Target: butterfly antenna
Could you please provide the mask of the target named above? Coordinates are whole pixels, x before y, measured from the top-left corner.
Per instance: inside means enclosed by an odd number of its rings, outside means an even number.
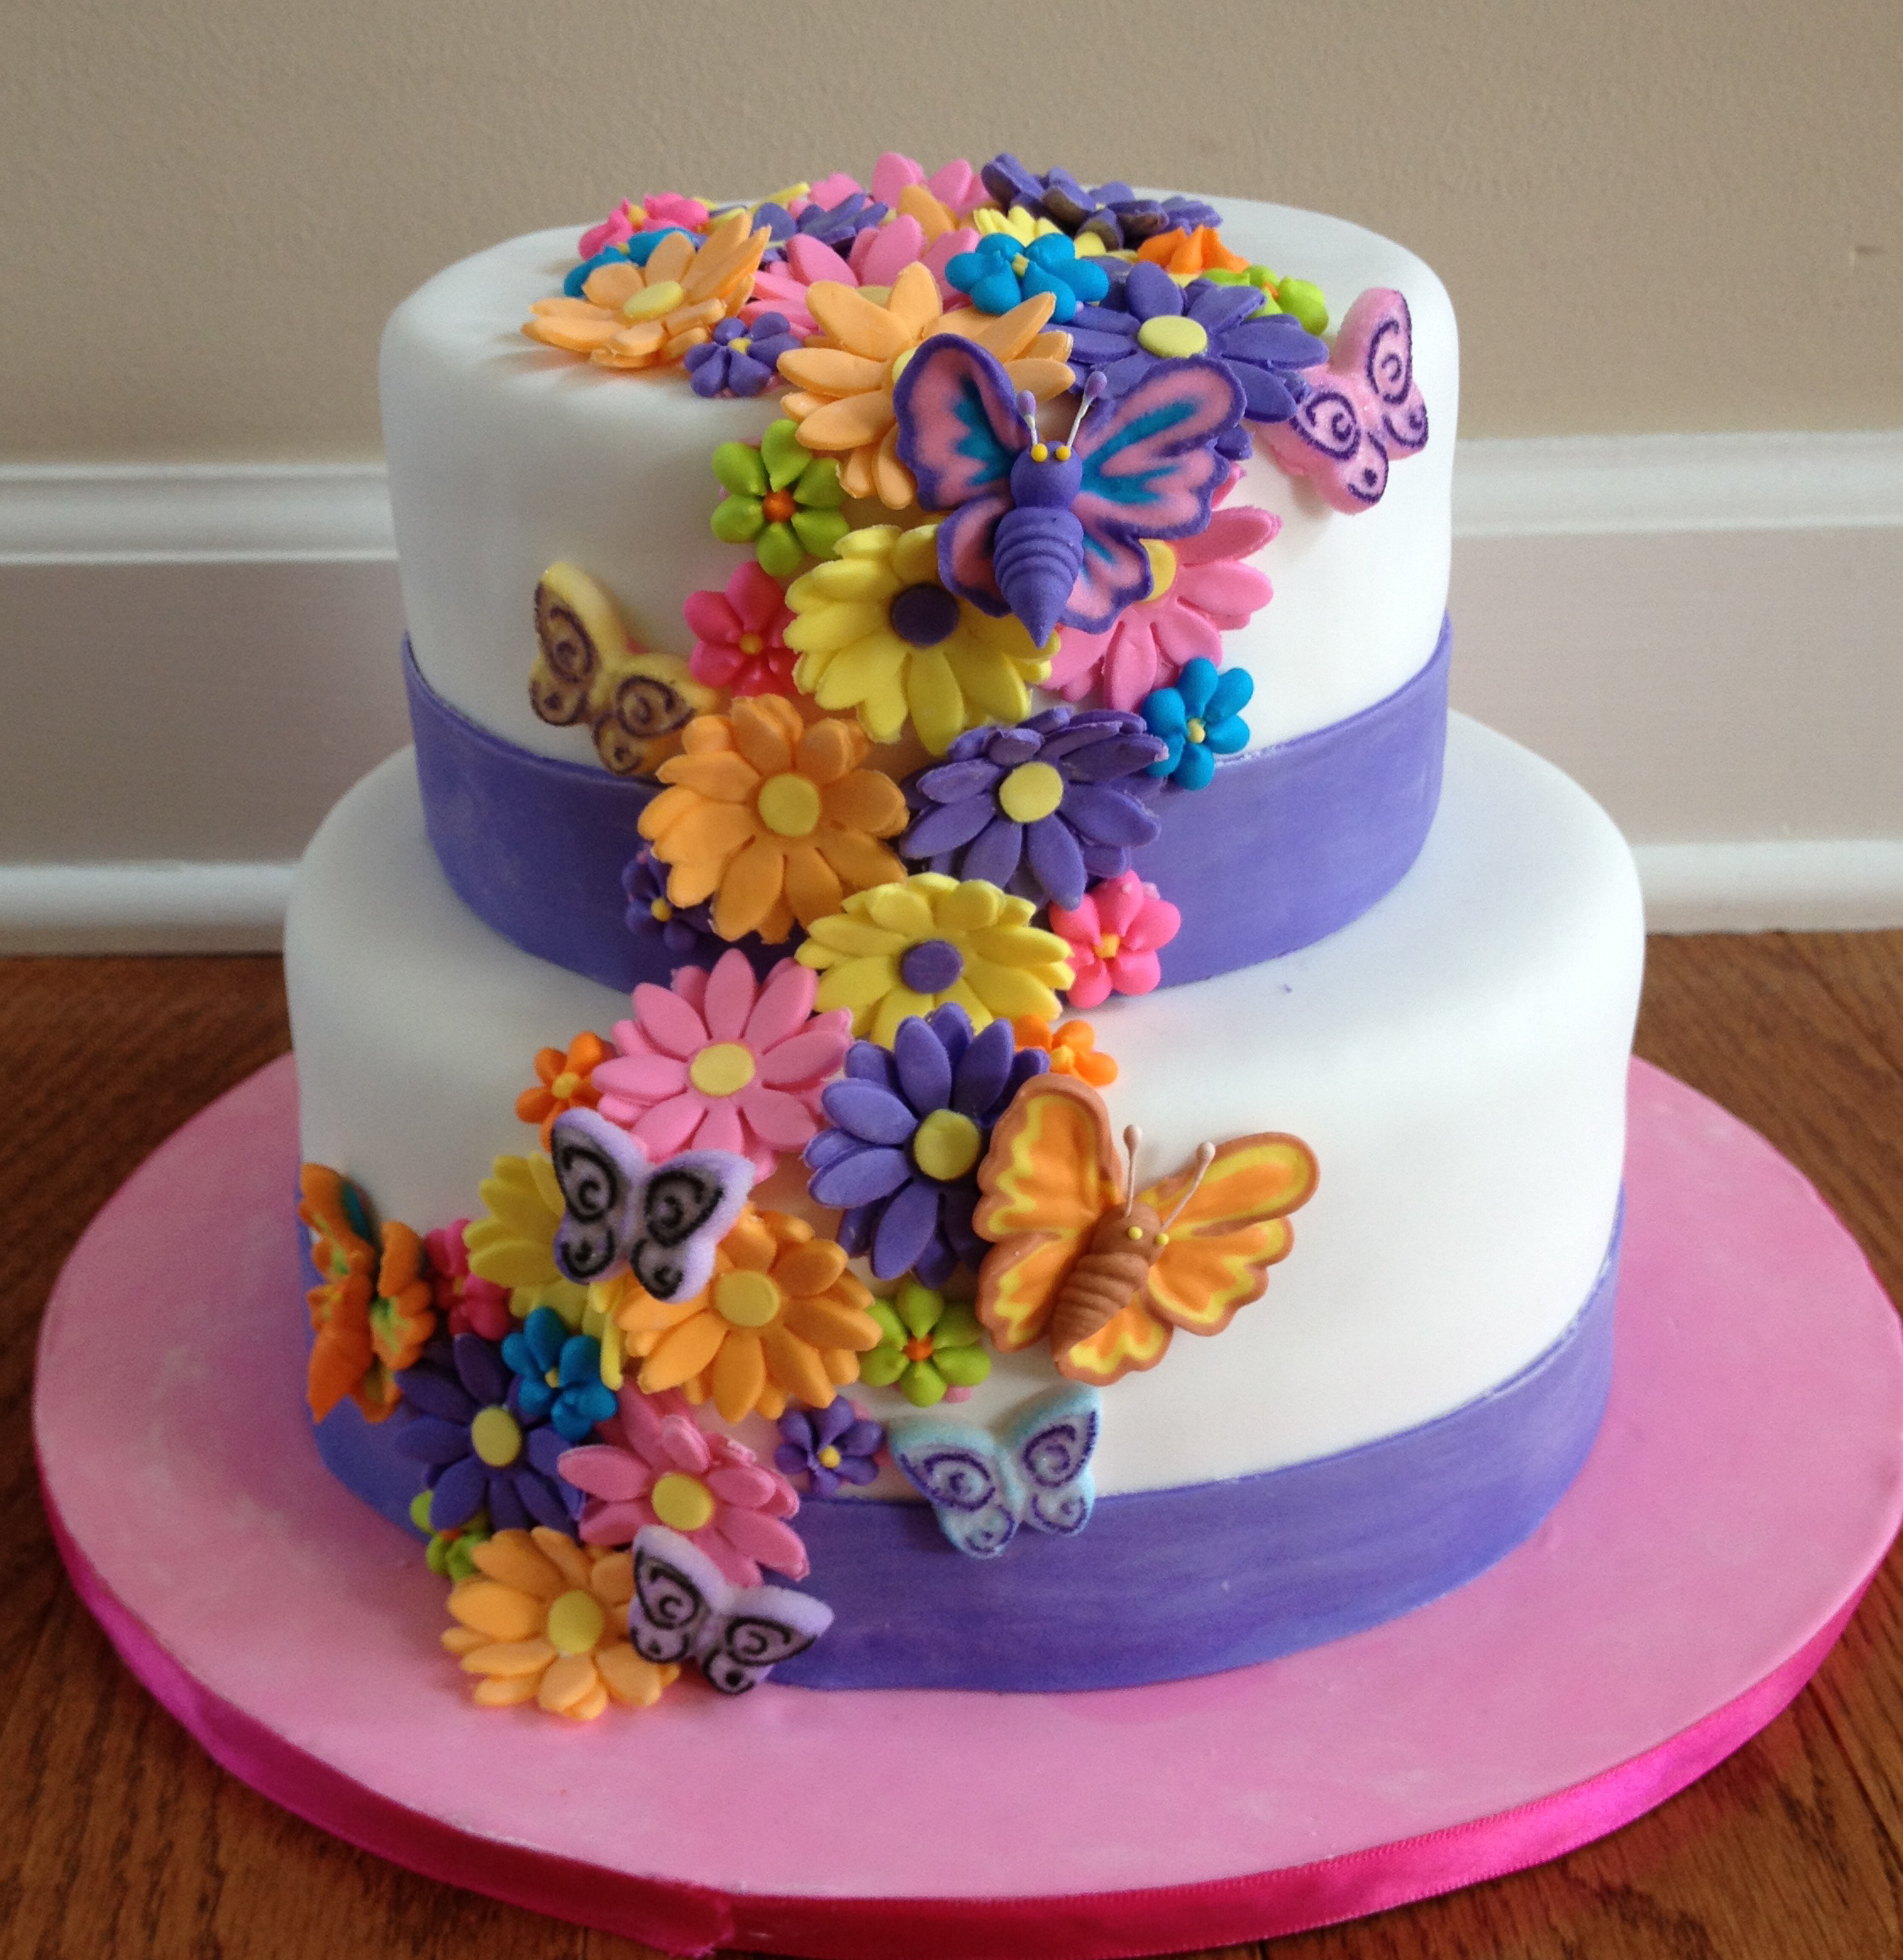
[[[1124,1215],[1130,1215],[1135,1205],[1137,1194],[1136,1159],[1142,1143],[1142,1132],[1137,1126],[1131,1124],[1125,1128],[1122,1136],[1129,1163],[1129,1170]]]
[[[1160,1229],[1166,1230],[1175,1223],[1187,1208],[1202,1183],[1216,1154],[1216,1147],[1213,1143],[1206,1141],[1198,1146],[1195,1157],[1196,1170],[1189,1187],[1168,1218],[1163,1221]]]
[[[1074,446],[1078,431],[1090,407],[1102,397],[1107,388],[1107,383],[1101,369],[1093,369],[1084,385],[1081,401],[1069,434],[1065,440],[1066,446]]]
[[[1037,422],[1037,403],[1036,396],[1030,390],[1021,390],[1015,396],[1015,405],[1033,441],[1038,440],[1039,433]]]

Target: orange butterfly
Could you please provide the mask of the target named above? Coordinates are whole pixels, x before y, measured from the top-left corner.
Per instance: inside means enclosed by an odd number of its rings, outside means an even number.
[[[1198,1335],[1214,1335],[1267,1287],[1267,1268],[1287,1255],[1293,1237],[1286,1216],[1313,1194],[1318,1173],[1312,1152],[1292,1136],[1263,1133],[1201,1147],[1192,1164],[1128,1196],[1105,1105],[1094,1090],[1073,1077],[1048,1074],[1028,1080],[995,1130],[980,1172],[975,1229],[993,1245],[980,1270],[976,1312],[1000,1350],[1023,1349],[1048,1334],[1059,1373],[1100,1386],[1158,1364],[1178,1327]],[[1139,1133],[1126,1130],[1132,1173]]]

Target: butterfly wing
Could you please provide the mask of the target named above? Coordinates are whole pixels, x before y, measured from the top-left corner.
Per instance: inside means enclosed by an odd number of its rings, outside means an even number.
[[[977,1558],[996,1557],[1011,1542],[1026,1507],[1026,1495],[1010,1458],[986,1429],[934,1416],[898,1419],[888,1425],[888,1446],[899,1469],[932,1504],[944,1536],[961,1553]]]
[[[550,1160],[567,1209],[553,1240],[553,1256],[562,1274],[579,1285],[600,1279],[628,1260],[634,1210],[650,1172],[647,1160],[632,1138],[590,1109],[565,1110],[554,1122],[550,1139]]]
[[[1317,1177],[1316,1161],[1306,1145],[1289,1135],[1257,1134],[1221,1144],[1201,1183],[1169,1229],[1170,1239],[1152,1265],[1138,1303],[1163,1322],[1201,1336],[1220,1333],[1242,1306],[1259,1298],[1267,1287],[1267,1267],[1286,1256],[1293,1239],[1286,1215],[1312,1196]],[[1188,1165],[1142,1193],[1167,1219],[1195,1173]]]
[[[634,1589],[629,1608],[629,1636],[639,1654],[656,1664],[680,1664],[693,1657],[713,1636],[735,1590],[710,1559],[685,1536],[661,1525],[644,1525],[635,1536],[633,1547]]]
[[[981,1266],[976,1310],[998,1346],[1007,1352],[1028,1347],[1043,1337],[1063,1280],[1105,1211],[1123,1202],[1123,1178],[1107,1111],[1097,1093],[1074,1077],[1047,1073],[1029,1078],[997,1126],[979,1172],[981,1198],[974,1216],[975,1230],[992,1245]]]
[[[738,1696],[758,1686],[775,1667],[810,1647],[833,1622],[833,1609],[816,1597],[785,1587],[763,1586],[741,1589],[733,1595],[725,1617],[718,1622],[711,1645],[702,1653],[700,1664],[705,1680],[722,1694]]]
[[[1059,1373],[1078,1383],[1109,1386],[1127,1374],[1153,1369],[1166,1352],[1175,1331],[1168,1322],[1158,1320],[1146,1307],[1141,1293],[1089,1337],[1075,1343],[1055,1359]]]
[[[664,1160],[648,1175],[631,1212],[627,1258],[636,1279],[652,1298],[663,1302],[692,1298],[706,1285],[711,1274],[716,1246],[739,1220],[755,1175],[752,1161],[733,1152],[685,1152]]]
[[[1023,1481],[1026,1496],[1024,1521],[1036,1529],[1055,1535],[1073,1536],[1088,1522],[1095,1498],[1090,1464],[1100,1426],[1101,1398],[1094,1387],[1066,1385],[1037,1398],[1017,1416],[1006,1434],[1004,1445]]]
[[[1427,410],[1412,368],[1411,315],[1403,295],[1393,289],[1369,289],[1358,296],[1342,324],[1332,364],[1358,376],[1364,388],[1364,416],[1389,455],[1413,455],[1424,446],[1428,435]]]

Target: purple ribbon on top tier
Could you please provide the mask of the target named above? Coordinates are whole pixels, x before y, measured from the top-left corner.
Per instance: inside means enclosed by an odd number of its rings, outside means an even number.
[[[1182,984],[1266,961],[1310,944],[1349,924],[1391,889],[1419,855],[1440,798],[1452,634],[1445,623],[1433,656],[1416,675],[1381,701],[1335,725],[1220,761],[1209,786],[1197,792],[1165,788],[1154,804],[1162,834],[1133,855],[1134,868],[1181,911],[1181,930],[1161,954],[1162,984]],[[404,667],[428,834],[452,889],[479,917],[520,949],[622,992],[645,980],[664,984],[683,958],[659,935],[635,935],[626,924],[623,872],[644,847],[639,819],[659,784],[530,753],[473,722],[430,689],[405,640]],[[755,964],[772,965],[788,948],[756,951]]]

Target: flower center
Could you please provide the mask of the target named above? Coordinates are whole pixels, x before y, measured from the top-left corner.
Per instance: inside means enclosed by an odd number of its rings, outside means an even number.
[[[1006,777],[998,790],[998,800],[1004,813],[1015,822],[1028,824],[1049,816],[1061,804],[1065,785],[1059,769],[1048,762],[1035,761],[1019,765]]]
[[[683,1472],[669,1472],[656,1481],[649,1498],[657,1517],[665,1525],[685,1532],[694,1532],[708,1524],[715,1514],[716,1501],[706,1486],[698,1478]]]
[[[1207,734],[1206,725],[1201,719],[1192,717],[1186,721],[1186,736],[1191,744],[1199,745],[1204,743]]]
[[[720,1276],[714,1286],[714,1304],[716,1311],[732,1326],[750,1329],[764,1326],[773,1321],[780,1310],[781,1297],[777,1285],[766,1273],[741,1268]]]
[[[690,1084],[705,1095],[720,1097],[733,1094],[753,1081],[756,1068],[752,1053],[743,1043],[714,1043],[696,1053],[689,1066]]]
[[[895,385],[918,350],[916,345],[900,352],[892,361],[888,373],[888,385]],[[861,291],[869,296],[874,289],[860,288]],[[883,305],[886,300],[874,300],[871,303]],[[889,300],[889,288],[885,297]]]
[[[653,900],[650,907],[650,916],[657,922],[663,924],[669,922],[673,916],[672,905],[664,897]]]
[[[956,946],[941,938],[916,943],[906,950],[899,962],[900,977],[906,987],[919,994],[937,994],[950,988],[960,977],[965,962]]]
[[[730,352],[740,355],[747,354],[750,346],[750,341],[746,335],[736,336],[727,343]]]
[[[765,644],[763,638],[759,634],[752,633],[743,633],[739,637],[737,643],[739,651],[750,657],[756,657],[763,651]]]
[[[1120,949],[1120,937],[1114,933],[1106,933],[1098,939],[1095,949],[1097,956],[1101,960],[1107,961],[1115,957]]]
[[[1187,357],[1203,353],[1209,344],[1207,332],[1199,324],[1184,315],[1164,315],[1144,321],[1137,334],[1138,346],[1155,356],[1167,358]]]
[[[893,631],[909,644],[921,647],[938,645],[951,635],[959,624],[959,601],[949,590],[933,582],[907,587],[894,596],[888,606],[888,622]]]
[[[827,1470],[838,1470],[843,1459],[840,1452],[833,1446],[829,1444],[823,1447],[816,1453],[816,1459],[820,1465]]]
[[[572,1071],[564,1071],[553,1080],[549,1086],[550,1094],[555,1100],[565,1102],[573,1099],[581,1086],[581,1077]]]
[[[793,517],[797,507],[796,501],[792,492],[783,490],[770,490],[762,501],[763,513],[769,522],[787,522]]]
[[[819,788],[799,772],[789,772],[767,778],[758,794],[756,806],[761,821],[777,835],[792,838],[805,837],[817,828],[822,812]]]
[[[600,1604],[589,1592],[578,1588],[563,1592],[550,1603],[545,1623],[545,1636],[560,1654],[573,1656],[593,1652],[606,1626],[606,1617]]]
[[[664,281],[658,284],[646,286],[626,301],[622,308],[624,318],[634,323],[659,319],[684,302],[685,296],[681,285],[672,281]]]
[[[915,1338],[905,1344],[904,1350],[907,1359],[914,1362],[921,1362],[932,1358],[934,1344],[929,1335]]]
[[[916,1164],[927,1176],[943,1182],[954,1181],[969,1172],[982,1152],[982,1138],[977,1127],[969,1117],[950,1109],[942,1109],[931,1112],[920,1125],[912,1139],[911,1149]]]
[[[545,1384],[551,1388],[559,1388],[561,1385],[559,1370],[556,1368],[551,1368],[545,1371],[544,1378]]]
[[[1152,587],[1147,603],[1159,600],[1166,595],[1173,584],[1177,574],[1178,562],[1176,552],[1169,544],[1160,540],[1145,540],[1141,541],[1149,561],[1152,575]]]
[[[1011,263],[1011,269],[1015,275],[1021,278],[1029,269],[1029,261],[1027,256],[1021,254],[1014,257]]]
[[[522,1452],[523,1434],[516,1419],[505,1406],[491,1405],[480,1409],[471,1421],[471,1443],[479,1459],[489,1467],[501,1469],[515,1462]]]

